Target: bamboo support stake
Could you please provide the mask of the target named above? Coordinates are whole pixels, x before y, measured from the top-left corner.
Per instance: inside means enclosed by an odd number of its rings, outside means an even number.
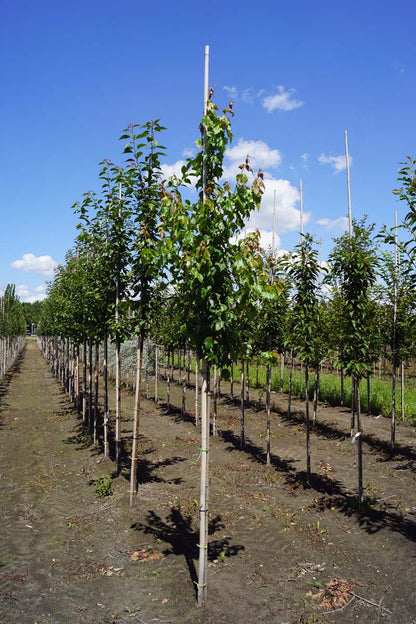
[[[158,388],[159,366],[159,346],[157,343],[155,346],[155,374],[154,395],[154,400],[157,405],[158,402]]]
[[[208,544],[208,504],[209,476],[208,472],[209,462],[209,366],[204,357],[202,363],[201,408],[201,462],[200,485],[200,513],[199,556],[198,571],[197,594],[198,606],[202,606],[207,597]],[[203,104],[204,118],[207,112],[208,102],[209,62],[209,46],[205,45],[204,82],[204,97]],[[205,190],[206,180],[205,161],[203,167],[202,183],[203,191],[203,202],[205,202]],[[204,157],[206,147],[204,142]]]
[[[276,215],[276,189],[274,189],[274,197],[273,216],[273,221],[272,240],[272,256],[274,259],[275,253],[275,235]]]
[[[121,347],[119,338],[117,333],[115,344],[116,348],[115,358],[116,366],[116,376],[115,399],[116,422],[115,433],[116,456],[115,460],[116,464],[116,473],[118,476],[120,469],[121,435]],[[120,291],[119,293],[120,286],[118,277],[117,275],[116,282],[115,319],[116,328],[118,326],[120,318],[119,314],[120,302]],[[119,188],[120,212],[121,210],[122,186],[120,182]]]
[[[299,183],[300,203],[300,228],[301,238],[303,239],[303,190],[303,184],[301,179]]]
[[[271,367],[269,362],[267,362],[266,369],[266,402],[267,424],[267,431],[266,440],[267,444],[266,457],[266,464],[269,466],[271,462],[270,442],[271,440]]]
[[[196,354],[195,361],[195,426],[198,426],[199,422],[198,405],[199,380],[198,377],[199,377],[198,372],[199,374],[199,359],[197,355]]]
[[[352,217],[351,204],[350,181],[349,156],[348,147],[348,134],[346,129],[344,133],[345,143],[345,153],[346,163],[347,183],[347,187],[348,209],[349,233],[350,237],[352,237]]]
[[[398,260],[397,222],[397,211],[395,211],[395,232],[394,239],[395,243],[394,262],[393,298],[393,322],[392,367],[392,400],[391,423],[391,447],[393,450],[395,445],[396,425],[396,387],[397,365],[397,346],[396,342],[397,332],[397,292]]]

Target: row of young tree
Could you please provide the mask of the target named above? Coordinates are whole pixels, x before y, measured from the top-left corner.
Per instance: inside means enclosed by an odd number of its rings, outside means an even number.
[[[414,352],[414,292],[416,240],[415,183],[412,159],[400,172],[401,187],[397,192],[410,208],[401,227],[406,234],[404,244],[398,244],[397,231],[382,230],[379,239],[394,244],[394,253],[379,253],[374,228],[364,220],[354,222],[351,231],[336,239],[327,267],[321,266],[312,236],[304,234],[292,253],[280,257],[260,247],[259,233],[243,233],[247,217],[260,206],[264,185],[262,172],[253,173],[248,156],[242,164],[233,184],[223,180],[223,157],[231,138],[232,103],[220,113],[212,101],[212,88],[206,98],[197,155],[187,160],[179,177],[163,178],[161,164],[166,149],[157,142],[163,129],[157,120],[140,126],[130,125],[121,135],[127,160],[123,167],[103,160],[99,175],[102,182],[101,193],[88,192],[75,208],[79,218],[79,235],[56,274],[43,307],[39,332],[43,337],[43,350],[75,396],[74,384],[80,383],[75,371],[83,370],[83,401],[80,407],[85,419],[87,397],[93,397],[93,377],[98,378],[98,345],[103,344],[104,415],[102,424],[104,453],[108,455],[109,421],[107,378],[108,340],[114,342],[116,351],[116,407],[114,437],[116,466],[119,471],[121,442],[120,347],[125,338],[137,335],[137,372],[131,459],[130,488],[131,503],[137,490],[137,469],[143,348],[146,335],[170,351],[179,345],[192,349],[201,363],[201,463],[199,603],[206,599],[206,587],[208,515],[209,415],[210,374],[212,366],[226,378],[234,362],[260,358],[267,364],[267,387],[268,459],[270,455],[270,372],[277,353],[284,353],[303,361],[306,391],[306,472],[308,481],[311,473],[310,444],[309,388],[310,369],[314,370],[318,389],[320,365],[327,359],[336,360],[343,373],[352,377],[353,391],[351,433],[357,437],[359,460],[359,501],[363,497],[362,474],[360,380],[369,374],[382,349],[391,357],[394,377],[398,366]],[[98,408],[88,410],[97,440]],[[392,446],[395,441],[395,415],[393,386],[392,419]],[[242,404],[241,443],[244,447],[244,400]],[[82,344],[83,362],[78,361]]]
[[[24,346],[26,331],[26,324],[23,307],[16,294],[14,285],[8,285],[0,299],[0,382],[13,365]]]

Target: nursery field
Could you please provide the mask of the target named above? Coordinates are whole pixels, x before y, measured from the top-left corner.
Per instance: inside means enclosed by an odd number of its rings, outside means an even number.
[[[182,385],[172,384],[168,412],[164,382],[159,383],[159,405],[142,398],[140,421],[139,491],[133,509],[129,508],[129,462],[134,396],[125,389],[122,399],[122,472],[115,478],[113,460],[104,458],[99,446],[94,447],[86,430],[43,359],[35,341],[29,340],[24,354],[0,389],[0,464],[1,482],[0,511],[0,621],[6,624],[123,624],[127,623],[222,624],[265,622],[278,624],[359,623],[411,624],[416,622],[416,436],[414,426],[397,426],[397,451],[392,455],[389,449],[390,421],[386,418],[363,414],[364,507],[359,512],[357,504],[357,446],[350,441],[350,410],[320,405],[318,422],[311,432],[312,476],[308,487],[305,470],[305,430],[303,404],[293,399],[290,419],[285,394],[273,393],[271,465],[266,466],[266,414],[257,390],[252,391],[247,409],[245,450],[240,450],[240,401],[229,399],[229,386],[223,382],[218,407],[218,435],[210,440],[210,490],[208,599],[204,607],[196,607],[199,504],[200,437],[194,422],[194,391],[187,389],[187,413],[181,413]]]

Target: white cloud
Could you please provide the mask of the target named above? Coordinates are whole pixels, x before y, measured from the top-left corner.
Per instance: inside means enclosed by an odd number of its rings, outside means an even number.
[[[302,166],[304,169],[308,169],[309,160],[310,158],[310,154],[308,153],[303,153],[301,156],[301,158],[303,162]]]
[[[238,95],[238,91],[236,87],[234,86],[224,85],[223,89],[227,92],[230,98],[237,99]]]
[[[21,259],[13,261],[10,265],[13,268],[27,272],[32,272],[47,276],[52,276],[54,272],[55,268],[57,268],[58,264],[50,255],[45,255],[36,257],[34,254],[30,253],[23,254]]]
[[[195,156],[194,155],[194,150],[190,148],[185,148],[183,151],[183,156],[186,158]]]
[[[223,89],[226,91],[230,99],[237,101],[240,101],[247,104],[253,104],[255,98],[252,93],[252,88],[247,88],[241,91],[236,88],[238,87],[228,85],[224,85]]]
[[[16,286],[16,292],[17,296],[21,299],[24,299],[30,295],[30,291],[28,286],[24,284],[21,284]]]
[[[300,198],[298,189],[285,179],[277,179],[266,169],[273,169],[278,167],[283,159],[279,150],[270,148],[264,141],[247,140],[240,138],[235,146],[226,149],[223,179],[227,179],[232,184],[240,170],[238,166],[244,162],[248,154],[250,158],[250,164],[254,173],[251,181],[249,175],[249,183],[254,180],[256,173],[259,168],[263,169],[265,189],[259,211],[254,212],[246,224],[247,231],[258,229],[261,233],[262,239],[262,246],[266,248],[271,245],[273,222],[274,200],[274,193],[276,189],[276,235],[275,244],[277,249],[281,241],[277,233],[300,230],[300,211],[296,206]],[[163,165],[164,176],[168,177],[173,174],[180,175],[180,169],[184,162],[178,161],[172,165]],[[309,221],[310,213],[304,213],[304,224]]]
[[[267,250],[271,250],[273,245],[273,235],[272,231],[260,230],[260,245],[263,249]],[[280,246],[281,241],[279,235],[275,232],[274,243],[274,247],[276,251]]]
[[[254,101],[254,97],[250,88],[246,88],[248,89],[243,90],[240,97],[242,102],[249,104],[252,104]]]
[[[317,224],[322,226],[330,230],[335,230],[343,232],[348,229],[348,217],[340,217],[335,219],[324,218],[317,220]]]
[[[238,166],[244,162],[247,155],[250,157],[250,165],[255,173],[260,168],[265,169],[274,168],[280,165],[282,158],[280,152],[276,149],[272,149],[263,141],[246,140],[241,137],[236,145],[226,150],[225,155],[224,178],[233,179],[239,171]]]
[[[275,224],[276,232],[281,233],[292,230],[300,230],[300,210],[295,207],[300,198],[298,189],[291,184],[288,180],[282,179],[264,179],[265,189],[259,211],[254,212],[247,223],[248,228],[271,231],[273,227],[274,197],[274,192],[276,189],[276,215]],[[308,222],[310,217],[309,213],[303,214],[304,224]]]
[[[271,95],[264,98],[263,102],[263,106],[268,112],[272,112],[275,110],[287,111],[291,111],[300,107],[303,105],[303,102],[299,100],[293,99],[292,95],[296,92],[292,89],[286,91],[284,86],[281,85],[277,87],[277,92],[275,95]]]
[[[31,288],[25,284],[21,284],[16,286],[16,294],[22,302],[34,303],[36,301],[41,301],[45,299],[47,295],[46,292],[46,284],[41,284],[35,287],[36,288]]]
[[[185,160],[179,160],[171,165],[166,164],[162,164],[161,167],[162,175],[165,180],[175,175],[179,178],[183,177],[182,176],[181,168],[185,165]]]
[[[331,165],[334,169],[334,173],[339,173],[346,169],[346,159],[345,155],[333,156],[322,153],[318,159],[319,163],[323,164],[327,164]],[[351,166],[353,161],[352,157],[349,155],[349,165]]]

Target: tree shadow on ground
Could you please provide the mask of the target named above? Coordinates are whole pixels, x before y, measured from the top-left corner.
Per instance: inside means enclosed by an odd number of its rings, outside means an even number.
[[[225,449],[229,452],[238,451],[249,454],[254,461],[262,464],[266,464],[266,451],[262,446],[256,445],[248,438],[246,436],[244,447],[240,449],[240,437],[236,435],[233,431],[228,429],[229,430],[220,430],[217,435],[223,440],[228,443],[228,447]],[[270,459],[271,465],[281,472],[289,473],[290,472],[297,472],[293,465],[296,460],[284,460],[277,456],[278,455],[271,454]]]
[[[176,456],[157,461],[153,461],[145,456],[154,454],[155,450],[151,445],[151,441],[142,434],[139,438],[139,452],[137,473],[138,475],[138,485],[153,482],[179,484],[182,482],[182,478],[170,479],[164,479],[157,474],[158,470],[187,460],[185,458]],[[93,439],[88,425],[79,420],[73,429],[73,433],[63,443],[76,445],[76,450],[81,451],[89,448],[92,456],[103,456],[103,450],[101,444],[93,445]],[[131,453],[131,441],[126,439],[122,439],[120,453],[119,472],[126,480],[130,481]],[[115,462],[115,441],[112,434],[109,438],[109,448],[110,446],[109,458]]]
[[[318,420],[315,424],[311,424],[311,432],[313,432],[319,437],[334,440],[344,440],[350,435],[332,425]],[[289,415],[288,412],[281,412],[277,410],[272,410],[278,414],[282,421],[290,427],[302,426],[306,426],[306,417],[302,412],[294,411]]]
[[[351,494],[345,494],[341,496],[324,496],[315,502],[314,506],[321,511],[328,509],[336,509],[344,514],[345,516],[355,518],[360,528],[370,535],[377,533],[381,530],[386,529],[393,531],[414,542],[416,541],[416,522],[403,516],[392,503],[381,503],[381,508],[377,509],[375,505],[380,503],[376,499],[364,498],[361,511],[359,508],[358,498]]]
[[[195,416],[191,413],[187,411],[182,411],[182,409],[171,404],[169,405],[165,402],[159,402],[158,405],[163,411],[162,415],[175,416],[175,421],[179,422],[183,422],[191,424],[195,426]]]
[[[382,529],[388,529],[399,533],[412,541],[416,541],[416,523],[412,520],[404,518],[400,513],[387,506],[383,509],[375,509],[376,501],[365,498],[360,511],[357,496],[343,487],[342,482],[324,474],[313,473],[308,477],[306,471],[297,471],[293,466],[293,460],[284,460],[272,454],[270,463],[279,471],[286,473],[286,483],[294,493],[300,487],[313,490],[323,495],[320,503],[329,508],[334,507],[345,515],[356,518],[360,527],[370,534],[374,534]],[[257,462],[265,464],[266,460],[265,450],[261,447],[253,444],[247,438],[244,449],[240,450],[240,438],[231,431],[222,431],[219,435],[231,445],[226,450],[244,452],[251,456]]]
[[[410,446],[398,444],[392,450],[390,441],[381,440],[373,434],[363,434],[363,442],[375,451],[383,454],[379,461],[402,460],[411,460],[416,461],[416,450]],[[350,432],[343,431],[334,425],[323,422],[318,420],[313,426],[311,422],[311,430],[319,437],[323,437],[327,439],[335,439],[344,440],[350,437]],[[291,426],[306,425],[306,416],[301,412],[295,412],[290,415],[286,412],[279,412],[275,410],[280,416],[280,418]]]
[[[194,586],[195,595],[197,595],[197,574],[194,561],[199,557],[199,536],[192,526],[193,520],[192,515],[183,515],[180,509],[172,506],[170,513],[165,520],[152,511],[148,511],[146,523],[136,522],[130,527],[135,530],[152,536],[154,538],[170,545],[162,552],[166,556],[172,555],[184,557],[188,568],[191,580]],[[212,561],[221,557],[224,558],[234,556],[245,549],[243,545],[230,545],[231,538],[226,537],[220,540],[216,539],[209,542],[208,551],[208,560]],[[209,522],[209,535],[212,535],[225,527],[219,514]]]
[[[24,359],[25,348],[17,357],[14,363],[8,370],[3,377],[0,382],[0,413],[6,409],[9,408],[9,404],[5,402],[5,398],[8,394],[10,390],[11,381],[16,374],[20,372]],[[1,422],[0,425],[4,425]]]

